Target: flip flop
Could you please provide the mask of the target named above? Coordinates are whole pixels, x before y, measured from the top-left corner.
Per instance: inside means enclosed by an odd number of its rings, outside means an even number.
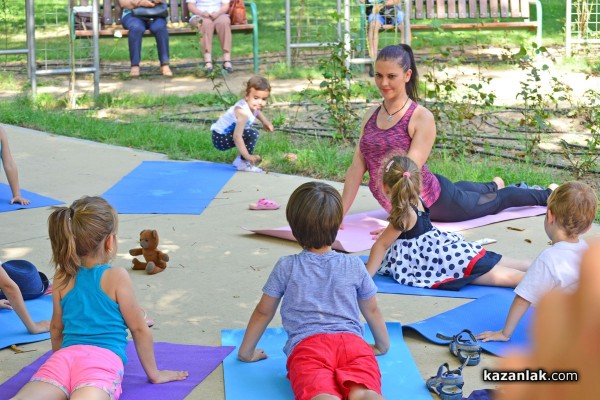
[[[146,310],[142,309],[142,310],[144,314],[144,320],[146,324],[148,327],[152,327],[155,323],[153,319],[148,316]]]
[[[280,208],[280,206],[277,202],[263,198],[258,200],[258,202],[249,204],[249,209],[251,210],[276,210]]]

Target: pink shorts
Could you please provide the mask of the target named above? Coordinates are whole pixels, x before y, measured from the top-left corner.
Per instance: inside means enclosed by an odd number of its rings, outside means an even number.
[[[311,336],[303,340],[295,346],[287,361],[288,375],[296,400],[310,399],[319,394],[329,394],[339,396],[343,399],[347,399],[352,386],[359,385],[376,392],[381,395],[381,374],[372,348],[359,336],[348,333],[341,333],[337,334],[319,334]]]
[[[51,384],[62,390],[69,398],[72,392],[83,387],[95,387],[107,393],[111,400],[118,400],[122,392],[121,385],[124,372],[122,359],[110,350],[90,345],[75,345],[60,349],[54,353],[49,358],[32,377],[30,381],[39,381]]]

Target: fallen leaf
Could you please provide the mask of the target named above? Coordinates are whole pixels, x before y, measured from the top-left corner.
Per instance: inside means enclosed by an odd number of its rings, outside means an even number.
[[[512,227],[508,226],[510,227],[507,227],[507,229],[517,231],[522,231],[526,230],[524,228],[520,228]]]

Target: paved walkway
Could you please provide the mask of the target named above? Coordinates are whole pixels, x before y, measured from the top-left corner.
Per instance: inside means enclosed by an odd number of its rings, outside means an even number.
[[[157,323],[152,329],[155,340],[188,344],[219,345],[221,328],[244,328],[254,307],[261,295],[261,289],[278,257],[300,251],[295,243],[251,234],[241,227],[266,228],[285,224],[285,204],[292,191],[308,178],[271,173],[265,174],[236,173],[201,215],[120,215],[119,250],[114,265],[128,268],[131,262],[127,250],[137,246],[137,237],[140,230],[147,228],[157,229],[161,236],[160,248],[169,252],[171,260],[165,272],[151,276],[139,271],[131,272],[139,301]],[[57,136],[21,128],[7,126],[12,151],[19,169],[22,188],[70,203],[83,195],[101,195],[142,161],[166,159],[163,155]],[[49,212],[47,208],[0,213],[0,259],[24,258],[29,260],[51,276],[50,253],[46,222]],[[491,250],[515,257],[532,259],[549,244],[543,229],[543,216],[496,224],[463,232],[471,240],[487,237],[496,238],[499,242],[487,247]],[[386,320],[410,323],[426,318],[468,302],[464,299],[389,295],[377,295]],[[406,341],[424,379],[434,374],[441,363],[456,364],[456,359],[449,354],[447,347],[434,345],[417,336],[407,335]],[[15,355],[10,349],[0,350],[0,383],[4,381],[51,348],[50,340],[21,346],[25,350],[35,350]],[[187,399],[224,399],[222,371],[219,366]],[[465,370],[465,395],[473,390],[492,386],[481,381],[481,368],[493,366],[497,358],[485,354],[480,365]],[[362,187],[351,212],[361,212],[374,209],[378,206],[366,187]],[[278,211],[248,211],[246,205],[262,197],[269,197],[283,205]],[[600,227],[595,225],[587,237],[600,236]],[[278,314],[270,326],[282,326]],[[507,226],[524,228],[522,232],[508,230]],[[331,183],[341,190],[343,184]]]

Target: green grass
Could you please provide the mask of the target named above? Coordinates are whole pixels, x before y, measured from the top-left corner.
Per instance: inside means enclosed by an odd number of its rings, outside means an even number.
[[[38,56],[58,60],[68,60],[67,19],[65,0],[46,0],[36,4],[36,31]],[[509,31],[485,32],[467,31],[465,32],[434,32],[416,33],[413,42],[415,49],[433,48],[434,50],[449,46],[484,45],[493,44],[498,47],[508,46],[517,47],[522,43],[532,42],[534,34],[530,32]],[[269,58],[270,54],[281,55],[285,50],[285,0],[262,0],[257,2],[259,25],[259,46],[261,58]],[[305,9],[301,23],[297,22],[298,18],[292,18],[292,37],[302,36],[303,41],[323,42],[335,39],[335,7],[316,0],[304,0]],[[24,1],[5,1],[0,3],[0,48],[25,48],[25,20]],[[564,44],[565,5],[563,0],[543,0],[543,27],[544,45]],[[171,58],[173,63],[200,58],[199,42],[196,36],[180,36],[171,36]],[[128,47],[126,38],[100,40],[100,55],[103,63],[124,62],[128,61]],[[232,54],[236,57],[249,58],[252,53],[251,35],[234,34]],[[145,37],[142,57],[143,61],[156,61],[156,54],[154,39]],[[355,46],[361,47],[359,41],[360,32],[358,7],[352,7],[352,36],[356,39]],[[381,32],[381,45],[397,43],[398,35],[390,32]],[[78,40],[77,57],[84,58],[91,56],[89,49],[82,49],[86,40]],[[10,61],[23,60],[24,56],[2,56],[0,60]],[[297,16],[301,12],[299,4],[292,4],[292,15]],[[219,57],[220,47],[214,45],[215,58]],[[299,67],[306,67],[299,62]]]

